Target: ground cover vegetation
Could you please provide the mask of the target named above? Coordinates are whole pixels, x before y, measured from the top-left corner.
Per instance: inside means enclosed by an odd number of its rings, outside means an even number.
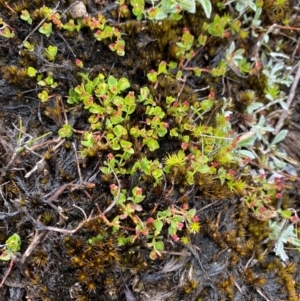
[[[300,75],[299,58],[300,6],[296,1],[280,0],[252,1],[167,0],[155,1],[134,0],[114,2],[96,0],[78,1],[9,1],[0,0],[0,106],[1,110],[0,161],[0,267],[1,273],[0,300],[198,300],[299,300],[300,280],[299,198],[298,153],[299,118],[298,83]]]

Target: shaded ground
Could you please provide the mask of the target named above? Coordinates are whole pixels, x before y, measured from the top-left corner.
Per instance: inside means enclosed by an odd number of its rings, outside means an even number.
[[[100,11],[123,32],[126,45],[124,57],[119,57],[108,49],[106,42],[96,42],[90,31],[84,29],[79,32],[56,31],[48,39],[36,31],[30,38],[30,42],[36,45],[36,50],[30,54],[17,48],[42,18],[37,15],[32,26],[26,25],[7,8],[4,1],[0,1],[1,5],[0,17],[17,31],[14,39],[0,39],[0,55],[1,77],[0,84],[0,242],[4,243],[6,239],[14,233],[18,233],[23,241],[21,249],[14,259],[14,266],[0,290],[0,299],[4,301],[31,300],[112,300],[143,301],[200,300],[215,301],[223,300],[250,301],[270,300],[274,301],[299,300],[300,256],[296,250],[288,250],[290,261],[284,266],[272,251],[274,243],[266,240],[269,234],[268,222],[256,219],[242,203],[241,198],[229,193],[223,188],[210,185],[205,177],[197,179],[199,185],[190,191],[182,184],[180,176],[173,182],[168,178],[164,187],[154,187],[141,175],[119,177],[123,188],[133,188],[137,182],[148,193],[144,205],[144,212],[154,212],[156,206],[163,209],[169,204],[188,203],[191,208],[196,208],[202,231],[192,236],[189,244],[176,243],[164,233],[165,249],[162,253],[162,257],[154,261],[149,259],[150,252],[145,240],[140,238],[130,245],[118,246],[117,238],[126,236],[130,230],[123,229],[115,235],[98,214],[112,203],[109,185],[116,182],[113,175],[105,176],[99,170],[109,150],[98,151],[96,156],[77,158],[76,153],[80,148],[81,132],[88,128],[88,114],[81,105],[73,106],[63,103],[70,126],[79,131],[71,139],[61,140],[56,133],[64,123],[64,112],[60,103],[68,94],[68,90],[80,83],[74,56],[82,60],[87,71],[93,76],[100,72],[118,77],[125,76],[130,80],[132,89],[138,94],[140,88],[148,83],[152,93],[159,99],[180,94],[179,101],[195,97],[200,98],[207,96],[207,91],[194,91],[209,84],[219,99],[224,95],[233,97],[236,113],[236,124],[242,123],[243,116],[236,96],[241,90],[252,89],[261,97],[263,91],[255,74],[246,80],[229,71],[228,75],[233,81],[226,79],[225,88],[223,82],[208,75],[197,77],[191,76],[185,86],[178,81],[160,80],[156,88],[147,81],[146,74],[161,61],[174,59],[173,45],[185,25],[197,36],[201,31],[203,14],[187,15],[179,22],[163,21],[159,24],[139,23],[124,19],[118,24],[113,5],[103,5],[95,1],[87,1],[88,12],[95,16]],[[55,90],[56,97],[42,104],[36,95],[42,90],[26,73],[27,67],[32,66],[46,73],[51,71],[59,85]],[[210,67],[223,55],[223,48],[229,43],[216,38],[211,44],[201,48],[191,62],[191,66]],[[291,157],[299,161],[299,110],[296,97],[290,121],[290,132],[284,146]],[[167,153],[176,151],[180,146],[176,139],[161,139],[161,149],[152,153],[136,145],[136,161],[143,152],[149,157],[162,159]],[[289,185],[282,199],[282,208],[292,207],[299,211],[299,186],[297,181]],[[45,62],[41,54],[42,48],[51,44],[56,45],[60,49],[55,62]],[[21,8],[8,1],[15,10],[27,9],[31,12],[41,4],[53,6],[52,1],[33,1]],[[2,261],[0,265],[0,274],[3,279],[10,263]],[[77,231],[73,230],[84,221],[85,214],[94,218]],[[256,40],[250,37],[243,42],[249,49],[255,46]],[[35,141],[19,152],[19,147],[44,134],[45,138]],[[102,236],[101,241],[90,245],[87,240],[98,235]],[[119,211],[115,207],[107,216],[110,221]],[[289,41],[286,52],[291,54],[295,45]],[[70,4],[62,2],[58,8],[63,11]],[[265,16],[266,27],[272,21],[270,16]],[[289,32],[295,39],[300,37],[293,33]],[[78,162],[81,173],[81,180],[78,171]]]

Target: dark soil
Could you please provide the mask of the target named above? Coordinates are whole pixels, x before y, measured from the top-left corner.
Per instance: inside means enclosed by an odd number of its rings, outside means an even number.
[[[160,25],[124,19],[118,24],[114,5],[97,1],[86,1],[89,14],[96,15],[100,10],[106,15],[109,21],[123,32],[126,45],[126,56],[120,57],[110,51],[106,43],[96,42],[90,31],[70,32],[56,30],[48,39],[36,31],[28,40],[37,47],[35,51],[29,54],[18,47],[41,20],[38,15],[31,26],[21,20],[0,0],[0,17],[15,30],[15,39],[0,39],[0,243],[4,244],[7,238],[17,232],[22,240],[21,249],[13,259],[14,264],[6,280],[0,289],[0,301],[32,300],[57,301],[73,300],[180,301],[200,300],[211,301],[231,300],[238,301],[276,301],[299,300],[300,270],[300,256],[298,250],[288,250],[289,262],[283,265],[273,251],[273,242],[268,241],[268,222],[260,221],[253,217],[238,197],[218,196],[204,197],[202,188],[195,189],[187,197],[191,207],[197,209],[201,227],[200,233],[192,236],[190,245],[175,243],[165,234],[165,251],[159,259],[152,261],[145,241],[139,239],[129,246],[117,247],[117,236],[127,236],[127,231],[123,230],[114,234],[97,214],[111,203],[110,184],[115,183],[113,175],[104,178],[99,170],[108,152],[99,152],[97,156],[77,159],[75,154],[80,148],[81,134],[76,134],[61,145],[57,132],[65,122],[60,100],[65,99],[69,90],[80,82],[77,71],[74,54],[83,61],[87,72],[93,77],[100,72],[120,78],[124,76],[130,80],[132,89],[137,92],[147,81],[146,74],[162,60],[170,61],[173,57],[171,46],[186,25],[196,36],[201,30],[203,14],[187,15],[179,22],[162,21]],[[211,85],[217,97],[232,96],[234,100],[238,92],[245,89],[254,89],[259,95],[261,91],[254,76],[248,80],[238,79],[238,84],[230,82],[225,89],[222,83],[204,75],[198,78],[192,76],[181,95],[182,99],[190,97],[196,88]],[[46,103],[42,104],[36,96],[42,89],[24,73],[28,66],[51,73],[59,84],[55,90],[56,96]],[[161,188],[155,188],[137,177],[141,187],[147,191],[146,210],[152,211],[156,204],[162,207],[182,197],[180,182],[170,195]],[[290,133],[283,146],[290,156],[299,162],[299,104],[296,96],[289,120]],[[222,52],[222,41],[217,41],[208,49],[203,48],[192,61],[192,65],[204,68],[213,65],[218,52]],[[86,130],[88,114],[81,106],[70,106],[64,102],[69,124],[77,130]],[[298,181],[289,184],[285,193],[286,206],[300,210]],[[31,12],[44,4],[54,8],[54,1],[6,1],[15,10],[26,9]],[[152,92],[163,100],[166,95],[176,96],[180,87],[160,82],[156,90],[152,86]],[[51,44],[59,48],[58,57],[54,63],[45,62],[41,54],[41,49]],[[166,154],[176,150],[179,146],[175,140],[161,142],[161,150],[150,155],[161,159]],[[125,176],[120,179],[123,188],[134,187],[135,176]],[[8,271],[9,262],[0,261],[0,281]],[[25,143],[47,133],[46,137],[31,144],[18,153],[18,148]],[[101,243],[92,245],[88,244],[88,239],[98,235],[105,235]],[[77,231],[71,232],[85,219],[84,215],[96,217]],[[249,38],[246,45],[249,49],[255,45],[255,39]],[[80,162],[81,176],[85,185],[80,184],[77,162]],[[118,213],[115,209],[106,216],[110,220]],[[70,4],[63,1],[58,8],[62,11]],[[196,97],[204,97],[208,92],[198,91]],[[242,120],[237,107],[237,123]],[[236,75],[232,72],[227,76],[236,79]],[[286,47],[289,54],[294,44]],[[299,39],[299,35],[293,32],[292,37]],[[266,26],[270,24],[270,20],[266,17]]]

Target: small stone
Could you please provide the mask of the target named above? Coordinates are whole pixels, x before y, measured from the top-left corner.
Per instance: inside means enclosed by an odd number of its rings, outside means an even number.
[[[78,18],[82,18],[88,15],[86,8],[86,7],[83,3],[83,2],[78,1],[76,4],[72,5],[72,6],[69,11],[73,19]]]

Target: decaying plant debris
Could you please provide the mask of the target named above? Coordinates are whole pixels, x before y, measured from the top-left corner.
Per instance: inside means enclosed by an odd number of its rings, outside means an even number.
[[[10,261],[0,261],[0,300],[76,300],[177,301],[181,300],[292,301],[299,300],[300,266],[299,250],[286,243],[288,259],[284,264],[274,252],[275,241],[270,240],[269,220],[281,221],[276,209],[299,211],[299,110],[298,89],[281,128],[290,130],[280,149],[285,150],[289,165],[275,170],[273,136],[267,125],[275,127],[283,111],[276,100],[280,97],[286,100],[292,75],[296,74],[299,57],[299,4],[294,1],[263,1],[259,26],[247,20],[240,24],[233,4],[224,6],[212,0],[212,16],[209,20],[199,5],[194,14],[184,12],[182,20],[138,21],[131,11],[130,1],[124,2],[130,9],[105,1],[0,1],[0,15],[3,34],[0,39],[0,252],[5,249],[5,241],[16,232],[21,238],[21,250],[11,255]],[[125,93],[125,88],[113,93],[123,99],[135,95],[135,106],[119,124],[122,128],[106,123],[120,114],[118,105],[105,106],[105,113],[93,113],[81,99],[80,88],[97,79],[100,73],[104,84],[124,77],[130,84],[131,95]],[[267,138],[255,142],[251,150],[257,157],[248,163],[225,158],[239,142],[232,139],[229,143],[211,141],[221,124],[231,125],[237,136],[260,134]],[[265,212],[251,210],[246,201],[246,190],[258,191],[274,173],[276,188]],[[100,11],[114,32],[110,39],[104,38],[90,27],[77,20],[74,24],[69,20],[99,16]],[[186,217],[184,222],[176,224],[181,232],[170,235],[168,217],[164,216],[164,228],[151,224],[158,220],[158,212],[166,213],[169,207],[172,213]],[[195,158],[192,149],[208,156],[207,172],[191,172]],[[159,178],[133,165],[145,158],[163,172]],[[118,205],[125,188],[127,200],[145,198],[131,213],[129,207]],[[281,55],[265,58],[263,74],[260,64],[261,54],[278,46]],[[110,168],[108,162],[123,155],[122,150],[129,152],[124,166]],[[289,56],[282,77],[272,72],[283,55]],[[131,133],[132,128],[137,131],[146,128],[159,133],[156,138]],[[247,111],[251,104],[261,102],[261,112]],[[191,133],[193,125],[199,131],[211,130],[211,136]],[[40,8],[53,8],[50,22]],[[60,23],[83,26],[77,29],[59,28]],[[268,122],[261,132],[254,117]],[[217,16],[226,23],[220,36]],[[254,18],[255,13],[248,7],[245,16]],[[39,30],[46,23],[53,24],[48,36],[46,26]],[[200,36],[208,34],[208,41],[200,42]],[[228,109],[232,112],[230,122],[224,112]],[[116,136],[123,144],[112,145]],[[140,92],[149,89],[149,99]],[[96,101],[99,106],[103,99],[101,94]],[[160,243],[151,245],[152,236]],[[96,86],[90,94],[96,99]],[[167,66],[171,61],[176,62],[176,67]],[[252,181],[254,172],[260,180]],[[118,136],[118,129],[127,130]],[[51,46],[58,47],[53,55]],[[166,102],[173,97],[172,105]],[[195,209],[195,216],[188,215]],[[274,103],[270,110],[269,101]]]

